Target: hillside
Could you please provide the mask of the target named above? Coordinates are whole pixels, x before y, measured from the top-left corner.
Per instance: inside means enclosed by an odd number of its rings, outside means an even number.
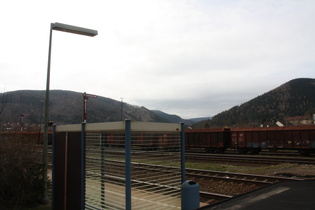
[[[183,119],[177,115],[168,114],[159,110],[150,110],[150,111],[163,118],[169,121],[170,122],[174,122],[178,123],[179,122],[186,123],[184,124],[190,126],[195,123],[203,120],[205,118],[188,119]]]
[[[123,114],[121,114],[121,102],[105,97],[97,96],[97,98],[89,98],[87,104],[87,122],[103,122],[120,121],[122,118],[136,121],[157,122],[174,122],[178,123],[183,121],[180,117],[172,115],[172,117],[165,113],[161,114],[151,111],[146,108],[123,103]],[[44,115],[44,107],[45,91],[23,90],[16,91],[0,94],[0,120],[1,124],[6,123],[15,123],[20,121],[21,114],[26,114],[24,118],[25,123],[34,124],[40,124],[43,119],[39,117]],[[54,121],[57,124],[62,124],[81,123],[83,120],[83,97],[82,93],[70,91],[56,90],[50,90],[50,119]]]
[[[199,128],[204,127],[221,127],[225,126],[232,127],[240,127],[247,126],[256,127],[262,124],[273,124],[277,121],[284,122],[285,124],[285,119],[289,117],[306,115],[315,113],[315,79],[294,79],[266,93],[238,106],[235,106],[228,110],[220,113],[216,115],[210,120],[199,122],[194,126]]]
[[[99,96],[88,99],[87,107],[88,113],[87,118],[87,122],[105,122],[120,121],[122,118],[136,121],[157,122],[169,122],[176,123],[183,122],[187,125],[192,125],[194,122],[194,128],[214,127],[242,127],[247,126],[256,127],[264,124],[273,125],[277,120],[285,124],[288,117],[301,116],[315,113],[315,79],[294,79],[268,92],[240,105],[220,113],[209,119],[196,123],[196,122],[204,119],[195,119],[185,120],[176,115],[171,115],[158,110],[150,110],[146,108],[123,103],[123,114],[121,114],[121,102],[108,98]],[[27,114],[24,118],[26,124],[38,124],[42,123],[44,112],[44,107],[45,91],[24,90],[0,93],[0,124],[21,122],[21,114]],[[83,97],[81,93],[71,91],[55,90],[50,90],[50,119],[59,124],[81,123],[83,119]]]

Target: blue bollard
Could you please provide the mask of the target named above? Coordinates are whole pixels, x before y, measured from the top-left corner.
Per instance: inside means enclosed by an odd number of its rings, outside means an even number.
[[[196,209],[200,207],[200,201],[199,188],[199,184],[193,181],[189,180],[188,180],[184,182],[181,187],[181,209],[184,210],[192,210]]]

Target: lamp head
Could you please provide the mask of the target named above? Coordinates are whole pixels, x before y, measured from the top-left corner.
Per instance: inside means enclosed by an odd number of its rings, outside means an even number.
[[[51,23],[51,28],[52,30],[56,30],[65,32],[77,34],[82,35],[94,37],[95,36],[98,34],[97,30],[95,30],[79,27],[65,24],[59,23],[55,22],[57,23]]]

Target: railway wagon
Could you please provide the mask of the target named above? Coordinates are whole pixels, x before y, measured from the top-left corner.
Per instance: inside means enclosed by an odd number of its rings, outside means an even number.
[[[0,132],[0,140],[25,140],[39,144],[43,144],[43,132],[27,131],[7,131],[3,132]],[[51,144],[52,142],[52,134],[50,131],[48,134],[48,144]]]
[[[140,132],[136,132],[132,134],[131,139],[131,145],[135,148],[137,148],[147,150],[167,149],[169,150],[178,149],[179,145],[178,136],[175,135],[177,134],[172,133],[156,132],[158,133]],[[102,135],[104,139],[105,143],[105,146],[114,147],[124,147],[125,142],[124,135],[125,134],[119,133],[108,133]]]
[[[124,137],[122,133],[114,132],[113,133],[109,133],[103,134],[100,135],[100,139],[104,139],[103,140],[105,144],[105,146],[112,147],[124,147]]]
[[[134,133],[131,138],[131,144],[132,146],[147,150],[154,150],[161,146],[159,141],[160,139],[158,135],[151,133],[139,132],[141,133]]]
[[[180,143],[176,135],[177,134],[165,132],[167,133],[162,132],[152,133],[143,132],[139,133],[134,133],[132,136],[131,140],[131,144],[132,146],[141,148],[147,150],[155,150],[159,149],[168,150],[178,150]]]
[[[305,126],[300,126],[278,127],[251,128],[245,128],[231,129],[230,134],[231,138],[230,147],[237,150],[241,153],[245,153],[249,152],[253,154],[259,153],[262,149],[275,150],[295,150],[299,151],[303,155],[307,155],[312,152],[315,152],[315,125],[309,125]]]
[[[201,148],[205,149],[206,152],[212,152],[221,153],[225,151],[226,149],[230,147],[230,129],[228,128],[224,128],[220,129],[186,129],[185,132],[185,146],[187,149],[194,148]]]

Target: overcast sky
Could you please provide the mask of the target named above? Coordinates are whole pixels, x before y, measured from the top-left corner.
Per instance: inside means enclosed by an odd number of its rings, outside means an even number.
[[[50,89],[60,89],[93,94],[118,100],[122,97],[125,103],[156,109],[185,118],[212,116],[271,90],[292,79],[299,78],[315,78],[315,0],[199,0],[194,1],[180,0],[128,0],[124,1],[112,0],[53,0],[12,0],[2,1],[0,11],[0,92],[7,92],[17,90],[45,90],[47,67],[50,23],[58,22],[98,30],[98,36],[88,37],[53,30]]]

